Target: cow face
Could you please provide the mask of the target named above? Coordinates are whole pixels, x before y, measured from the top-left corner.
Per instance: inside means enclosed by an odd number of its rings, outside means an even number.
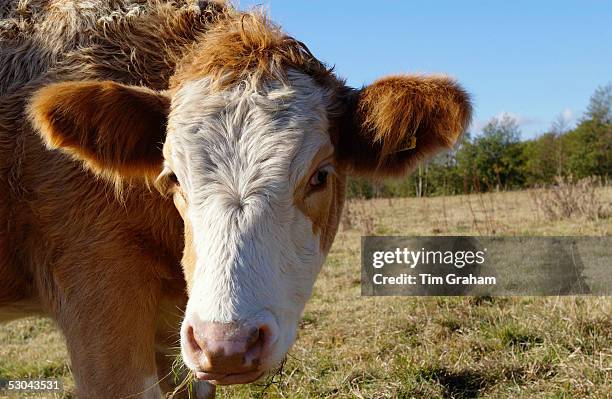
[[[192,76],[165,94],[110,82],[74,82],[49,85],[34,95],[29,107],[30,118],[49,148],[59,148],[81,160],[94,172],[115,179],[140,176],[156,179],[162,194],[170,194],[185,223],[185,248],[182,262],[190,298],[181,330],[181,345],[184,363],[200,378],[221,384],[244,383],[254,381],[281,361],[294,341],[299,319],[337,229],[343,201],[346,174],[380,177],[401,174],[425,156],[453,144],[468,122],[471,109],[466,95],[451,79],[404,76],[385,78],[359,91],[315,80],[310,74],[288,67],[282,79],[242,80],[219,89],[210,75]]]
[[[185,222],[188,243],[183,262],[189,293],[189,300],[181,333],[183,358],[190,369],[202,371],[201,378],[214,378],[218,383],[247,382],[281,361],[294,339],[299,318],[331,242],[331,231],[336,229],[341,197],[339,190],[338,170],[329,133],[328,107],[331,93],[316,84],[310,76],[290,71],[287,86],[272,80],[258,89],[245,84],[212,93],[210,79],[204,78],[183,84],[173,97],[164,149],[164,170],[160,179],[170,179],[169,189]]]

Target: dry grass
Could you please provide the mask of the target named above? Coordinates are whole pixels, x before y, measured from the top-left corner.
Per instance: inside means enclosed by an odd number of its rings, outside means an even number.
[[[306,309],[298,339],[281,373],[269,386],[259,385],[224,387],[218,390],[219,398],[414,398],[608,398],[612,389],[612,299],[603,297],[440,298],[360,297],[359,247],[361,234],[447,235],[611,235],[612,218],[594,220],[578,217],[551,220],[544,215],[526,191],[440,198],[358,201],[350,205],[355,211],[349,212],[315,288],[314,294]],[[61,376],[71,388],[72,383],[61,338],[49,321],[29,318],[0,327],[0,377]],[[612,188],[596,188],[597,195],[608,203],[612,203]]]
[[[341,228],[344,230],[351,230],[355,229],[365,235],[374,234],[375,218],[370,209],[367,201],[351,199],[346,201],[341,221]]]
[[[534,190],[532,194],[532,198],[537,207],[541,210],[544,216],[551,220],[575,218],[583,218],[591,220],[597,220],[609,217],[612,212],[610,201],[603,195],[604,191],[599,189],[603,186],[601,180],[595,177],[589,177],[576,181],[571,177],[556,177],[556,184],[550,187],[544,187],[538,190]]]

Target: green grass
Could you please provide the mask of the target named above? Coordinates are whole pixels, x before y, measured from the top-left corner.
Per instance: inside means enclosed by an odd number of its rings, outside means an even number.
[[[440,298],[360,297],[360,220],[353,220],[351,229],[341,230],[315,288],[314,294],[306,309],[297,341],[280,373],[272,381],[246,386],[222,387],[217,391],[220,398],[556,398],[608,398],[612,389],[612,299],[604,297]],[[611,235],[612,218],[596,221],[574,220],[547,221],[534,209],[526,192],[487,195],[484,200],[474,197],[380,200],[371,201],[365,206],[375,212],[373,231],[398,234],[483,234],[516,235]],[[70,394],[73,384],[62,338],[49,320],[32,317],[0,326],[0,378],[15,377],[58,376],[63,378]],[[605,189],[604,196],[612,200],[612,190]]]

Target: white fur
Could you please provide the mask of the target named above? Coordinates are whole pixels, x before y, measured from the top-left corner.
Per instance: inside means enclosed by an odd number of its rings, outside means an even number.
[[[211,93],[208,77],[185,84],[173,98],[167,140],[166,163],[177,175],[188,204],[185,216],[192,225],[197,262],[185,320],[196,317],[204,321],[257,323],[258,320],[276,324],[278,332],[272,354],[263,367],[271,367],[282,359],[295,339],[297,324],[324,259],[318,236],[313,233],[312,223],[294,204],[294,194],[297,184],[307,173],[314,156],[325,145],[329,145],[327,112],[328,94],[311,77],[289,70],[289,86],[273,81],[258,88],[247,81],[227,91]],[[188,367],[196,367],[185,358]]]

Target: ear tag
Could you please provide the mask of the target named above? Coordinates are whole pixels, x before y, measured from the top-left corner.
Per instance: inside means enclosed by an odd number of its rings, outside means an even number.
[[[402,149],[397,151],[397,152],[401,152],[411,150],[415,148],[416,148],[416,138],[413,134],[407,141],[407,146]]]

